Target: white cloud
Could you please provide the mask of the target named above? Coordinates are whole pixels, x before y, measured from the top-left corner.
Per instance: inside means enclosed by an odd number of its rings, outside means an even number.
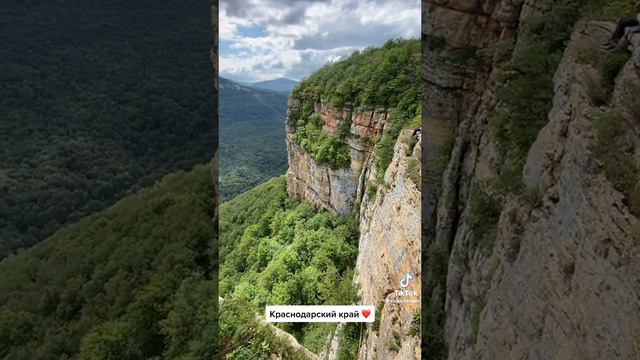
[[[220,72],[222,76],[242,81],[264,80],[279,77],[289,77],[297,80],[307,76],[327,62],[335,61],[358,49],[370,46],[379,46],[390,38],[418,37],[420,32],[420,2],[416,0],[332,0],[316,1],[294,0],[222,0],[220,8]],[[247,29],[263,29],[264,33],[247,35]]]
[[[339,61],[342,57],[343,56],[337,55],[332,55],[328,57],[327,60],[328,63],[331,63]]]

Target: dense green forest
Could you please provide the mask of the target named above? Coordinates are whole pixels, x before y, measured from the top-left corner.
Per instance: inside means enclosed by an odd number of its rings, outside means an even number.
[[[0,50],[0,112],[2,116],[0,123],[0,259],[19,248],[31,246],[63,226],[109,206],[127,194],[153,183],[169,173],[209,161],[215,149],[213,80],[208,55],[211,45],[210,11],[208,2],[171,0],[95,1],[29,1],[7,0],[0,5],[2,46]]]
[[[217,351],[216,334],[217,292],[214,273],[214,231],[212,217],[215,205],[210,166],[197,166],[191,171],[169,175],[158,184],[121,200],[112,207],[64,227],[38,245],[0,263],[0,358],[10,360],[29,359],[125,359],[172,358],[191,359],[214,358]]]
[[[357,224],[354,218],[333,216],[325,211],[316,211],[309,205],[287,197],[285,179],[279,176],[221,205],[220,210],[220,295],[229,303],[221,308],[221,355],[255,351],[267,356],[273,349],[262,349],[244,337],[249,331],[243,319],[225,314],[227,307],[254,309],[256,314],[267,304],[348,304],[357,301],[357,292],[353,284],[353,269],[357,252]],[[307,323],[281,324],[283,329],[296,336],[305,347],[317,353],[323,350],[329,332],[335,329],[335,324]],[[359,334],[354,331],[343,331],[344,344],[352,344]],[[355,349],[345,346],[345,359],[351,358]]]
[[[224,78],[220,78],[219,102],[220,132],[220,189],[221,201],[225,201],[275,176],[279,176],[285,172],[287,164],[284,127],[287,109],[287,95],[282,93],[268,90],[256,89],[243,86]]]
[[[310,100],[318,101],[322,100],[335,107],[340,107],[348,105],[356,109],[363,106],[375,106],[391,108],[397,107],[406,108],[420,103],[421,88],[420,87],[421,45],[419,39],[400,40],[388,40],[381,48],[370,47],[361,51],[357,51],[343,60],[325,65],[294,88],[292,94],[297,97]]]

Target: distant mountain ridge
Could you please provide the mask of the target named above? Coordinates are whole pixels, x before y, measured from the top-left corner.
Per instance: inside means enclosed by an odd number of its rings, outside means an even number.
[[[287,165],[284,125],[287,105],[287,95],[278,91],[250,87],[228,79],[219,77],[219,111],[220,189],[221,201],[225,201],[244,191],[249,189],[266,180],[284,173]]]
[[[253,82],[241,82],[240,84],[254,88],[264,89],[271,90],[283,93],[289,94],[292,90],[299,82],[286,78],[278,78],[276,79],[263,81]]]
[[[240,117],[235,120],[244,120],[248,115],[253,114],[254,106],[260,106],[264,107],[263,111],[270,116],[275,116],[282,117],[283,122],[286,115],[286,109],[287,95],[274,90],[252,87],[223,77],[219,77],[219,100],[220,106],[219,113],[221,122],[228,120],[230,115]],[[243,101],[242,106],[236,107],[236,101]]]

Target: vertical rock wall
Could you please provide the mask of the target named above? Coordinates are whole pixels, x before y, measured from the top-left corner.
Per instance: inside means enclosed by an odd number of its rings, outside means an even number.
[[[483,252],[467,223],[470,214],[469,195],[477,184],[495,181],[503,161],[487,122],[497,102],[495,93],[500,84],[492,65],[471,61],[455,66],[455,50],[472,47],[480,50],[505,37],[517,37],[518,25],[540,10],[542,1],[426,1],[423,37],[435,38],[438,46],[424,50],[424,142],[426,166],[423,179],[425,191],[425,246],[443,246],[448,264],[444,294],[445,323],[443,331],[449,359],[640,359],[640,227],[638,218],[630,210],[628,201],[601,172],[602,164],[593,153],[598,137],[595,124],[607,111],[617,108],[628,114],[624,100],[625,82],[638,82],[640,72],[632,59],[617,78],[612,102],[604,107],[592,105],[588,80],[595,69],[578,58],[587,46],[597,53],[597,45],[610,34],[611,25],[590,24],[577,27],[554,77],[554,98],[547,125],[540,131],[527,156],[523,177],[529,196],[509,194],[503,199],[495,244],[489,253]],[[640,134],[634,134],[630,125],[631,147],[640,148]],[[431,300],[436,289],[425,288],[425,296]],[[433,269],[427,262],[425,276],[429,277]],[[437,167],[443,157],[447,159],[445,167]],[[634,162],[640,164],[637,150]]]
[[[305,152],[295,141],[295,126],[287,125],[286,129],[287,133],[286,139],[287,143],[289,168],[287,174],[288,195],[307,201],[318,208],[323,208],[335,214],[349,214],[353,211],[356,200],[358,181],[363,171],[364,162],[372,155],[373,145],[382,134],[387,116],[387,109],[366,109],[353,112],[348,108],[334,108],[322,103],[316,103],[310,105],[323,121],[323,131],[331,133],[338,133],[344,121],[351,117],[350,134],[344,141],[348,148],[350,160],[350,168],[342,169],[333,169],[329,166],[317,164],[311,155]],[[299,111],[303,105],[299,99],[292,96],[289,100],[289,114]]]
[[[421,359],[419,326],[413,323],[414,317],[419,316],[421,284],[420,270],[421,266],[420,241],[421,222],[420,211],[421,192],[419,187],[420,162],[421,154],[419,134],[412,142],[412,130],[404,130],[400,135],[395,145],[393,158],[384,175],[384,185],[379,186],[375,192],[363,190],[359,228],[360,232],[359,251],[356,269],[356,282],[360,288],[361,303],[377,305],[377,329],[373,326],[368,326],[365,331],[364,340],[361,346],[359,359]],[[400,278],[407,273],[411,273],[414,277],[411,285],[406,289],[400,288]],[[372,182],[379,175],[374,170],[368,173],[368,182]],[[400,290],[407,290],[406,294],[400,295]]]

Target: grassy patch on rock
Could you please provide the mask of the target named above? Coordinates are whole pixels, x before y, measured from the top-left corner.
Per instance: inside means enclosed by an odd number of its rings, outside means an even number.
[[[609,112],[596,121],[595,126],[597,134],[597,142],[592,148],[594,155],[602,162],[602,170],[605,176],[612,184],[616,189],[624,194],[627,205],[632,213],[640,216],[640,169],[633,158],[635,150],[635,146],[628,131],[623,118],[620,114],[613,112]]]

